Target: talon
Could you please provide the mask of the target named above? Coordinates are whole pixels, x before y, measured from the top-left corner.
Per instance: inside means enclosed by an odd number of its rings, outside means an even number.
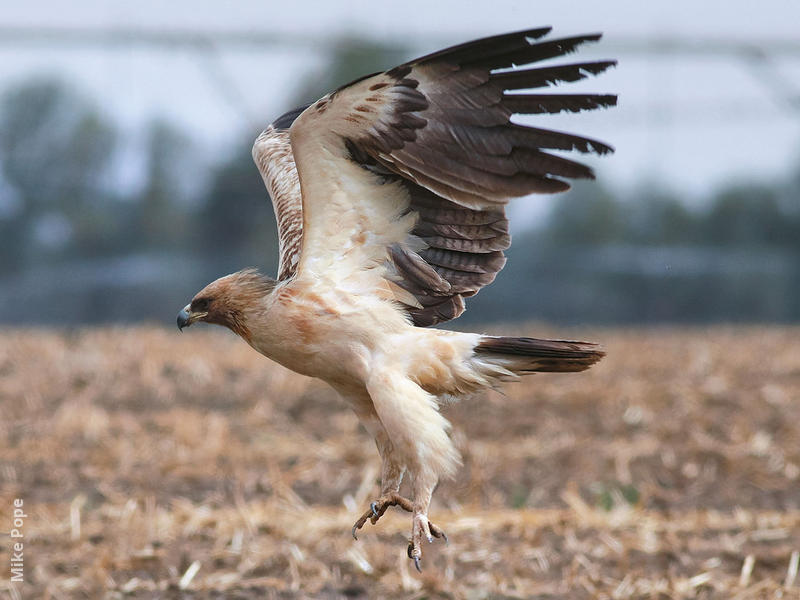
[[[355,541],[357,538],[356,531],[362,528],[367,522],[371,522],[374,526],[385,513],[387,509],[392,506],[397,506],[407,511],[412,511],[412,505],[410,501],[396,493],[392,493],[381,496],[379,500],[371,502],[367,511],[356,522],[351,532]]]
[[[420,560],[419,557],[415,557],[413,558],[416,569],[419,573],[423,573],[422,572],[420,564]]]
[[[429,522],[429,527],[431,532],[434,537],[438,538],[442,538],[445,542],[446,545],[449,545],[449,540],[447,536],[443,530],[439,527],[434,524]]]
[[[433,536],[429,534],[428,536],[427,534],[427,540],[429,543],[433,543]]]

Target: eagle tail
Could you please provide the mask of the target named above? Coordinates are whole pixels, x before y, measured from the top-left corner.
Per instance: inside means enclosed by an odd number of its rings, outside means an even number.
[[[517,375],[521,375],[537,372],[578,372],[586,370],[605,356],[603,349],[597,344],[586,342],[541,339],[522,337],[482,336],[474,349],[475,355],[485,361],[505,369]]]

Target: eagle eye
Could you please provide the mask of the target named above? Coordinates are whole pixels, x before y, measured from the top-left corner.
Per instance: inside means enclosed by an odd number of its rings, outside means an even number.
[[[203,312],[208,310],[211,301],[207,298],[201,298],[194,300],[191,304],[191,308],[192,312]]]

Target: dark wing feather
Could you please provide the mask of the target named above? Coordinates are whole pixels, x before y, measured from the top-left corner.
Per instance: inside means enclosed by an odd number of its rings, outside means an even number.
[[[369,240],[369,247],[358,247],[364,266],[387,250],[388,277],[412,295],[401,298],[416,325],[429,325],[455,318],[464,311],[464,300],[492,282],[505,263],[504,250],[511,244],[504,208],[509,199],[534,193],[551,193],[569,189],[568,179],[594,177],[589,166],[554,154],[550,150],[606,153],[613,150],[605,143],[582,136],[512,123],[513,114],[549,114],[563,111],[576,112],[616,105],[616,96],[595,94],[548,94],[529,91],[580,80],[602,72],[616,63],[608,61],[530,66],[535,63],[570,54],[584,43],[600,40],[599,33],[541,41],[551,28],[539,28],[486,38],[445,49],[344,86],[312,105],[292,124],[291,139],[303,188],[304,247],[299,268],[325,269],[342,242],[329,227],[335,212],[327,204],[327,181],[336,179],[346,166],[335,167],[335,159],[352,160],[369,173],[365,197],[353,198],[351,211],[360,218],[348,223],[345,246],[355,239]],[[390,215],[400,185],[407,195],[409,212],[415,214],[416,222],[400,217],[408,228],[393,232],[371,219],[380,214]],[[321,163],[316,150],[323,144],[329,160]],[[379,187],[384,184],[392,187],[384,194]],[[365,235],[381,229],[382,235]],[[336,177],[326,171],[329,164]]]
[[[463,300],[494,280],[506,261],[502,253],[511,243],[503,206],[510,198],[530,194],[560,192],[569,188],[566,178],[594,178],[590,167],[547,151],[572,150],[602,154],[612,151],[612,147],[587,137],[511,123],[512,114],[546,114],[564,111],[575,112],[616,105],[616,95],[527,93],[520,90],[548,87],[598,74],[614,65],[614,61],[587,62],[529,68],[512,68],[572,53],[583,43],[600,40],[600,33],[536,42],[551,30],[540,28],[477,40],[431,54],[389,70],[374,91],[391,86],[394,100],[379,122],[364,130],[362,135],[345,140],[352,159],[384,180],[401,181],[410,194],[410,209],[420,215],[412,234],[426,245],[415,252],[406,245],[393,245],[389,256],[399,284],[414,295],[421,306],[407,309],[417,325],[425,326],[455,318],[464,310]]]

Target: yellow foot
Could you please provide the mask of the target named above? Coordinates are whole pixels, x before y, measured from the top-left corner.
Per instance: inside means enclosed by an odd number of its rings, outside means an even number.
[[[448,544],[448,539],[444,531],[433,523],[429,521],[425,514],[417,512],[414,515],[412,523],[412,538],[408,545],[407,554],[414,562],[416,569],[421,572],[420,560],[422,555],[421,546],[422,539],[425,538],[429,543],[433,543],[433,538],[441,538]]]
[[[409,512],[413,512],[413,505],[411,501],[397,493],[391,493],[381,496],[377,501],[370,503],[370,509],[365,512],[356,522],[353,527],[351,532],[354,539],[357,539],[356,532],[364,526],[368,520],[374,525],[386,511],[391,506],[397,506]]]

